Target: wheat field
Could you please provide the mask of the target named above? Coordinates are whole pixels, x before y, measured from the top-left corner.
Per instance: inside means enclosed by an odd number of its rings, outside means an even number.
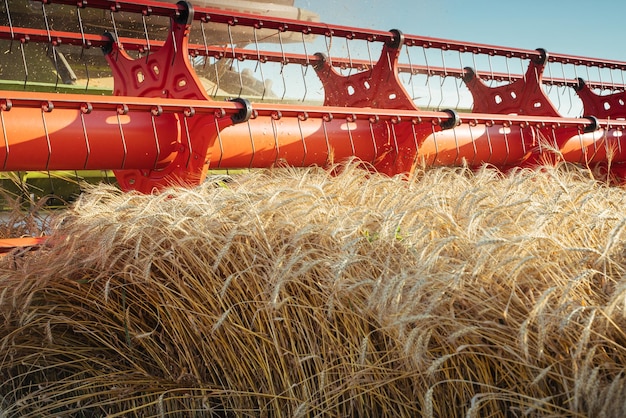
[[[474,172],[463,168],[419,170],[409,178],[383,177],[349,164],[330,173],[320,169],[276,169],[214,177],[194,189],[173,188],[156,195],[123,194],[111,186],[95,186],[55,218],[47,246],[37,251],[8,255],[0,259],[0,408],[5,416],[150,416],[371,417],[626,416],[626,209],[626,190],[596,180],[584,169],[563,165],[503,174],[488,168]]]

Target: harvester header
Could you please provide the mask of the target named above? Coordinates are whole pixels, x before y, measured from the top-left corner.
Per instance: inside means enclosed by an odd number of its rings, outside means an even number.
[[[526,50],[408,35],[396,29],[387,32],[322,23],[316,14],[296,7],[290,2],[235,1],[169,2],[142,0],[66,0],[21,2],[5,0],[6,23],[0,26],[0,38],[6,53],[0,65],[3,88],[0,92],[0,171],[113,170],[121,188],[149,193],[174,184],[193,185],[203,181],[209,169],[244,169],[276,166],[326,166],[355,157],[374,170],[388,175],[407,174],[419,166],[481,166],[488,164],[504,170],[562,160],[600,169],[615,179],[623,179],[626,154],[622,142],[626,111],[623,75],[626,63],[551,53],[543,49]]]

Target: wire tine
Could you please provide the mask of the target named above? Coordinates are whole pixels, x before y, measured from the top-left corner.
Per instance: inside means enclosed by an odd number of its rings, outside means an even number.
[[[411,98],[414,102],[416,100],[416,96],[415,87],[414,83],[413,78],[416,72],[413,67],[410,51],[410,49],[409,45],[405,43],[404,46],[406,53],[409,65],[409,71],[410,73],[409,78],[407,82],[410,86],[411,88]]]
[[[280,73],[282,81],[283,87],[283,93],[281,99],[282,100],[284,99],[286,94],[287,88],[287,84],[285,79],[284,70],[285,66],[288,62],[285,55],[284,47],[282,37],[282,30],[280,27],[278,30],[278,36],[281,54],[281,66]]]
[[[452,128],[452,131],[454,139],[456,151],[456,155],[454,160],[454,164],[459,164],[459,161],[461,154],[460,148],[458,140],[456,127]]]
[[[305,166],[305,163],[308,152],[305,139],[303,133],[301,123],[304,119],[305,121],[307,117],[306,115],[302,116],[299,115],[297,118],[298,127],[302,144],[303,148],[303,157],[300,165],[303,167]]]
[[[189,167],[189,164],[193,154],[193,144],[191,140],[188,121],[188,118],[195,115],[195,109],[189,108],[183,112],[183,120],[184,130],[187,142],[188,155],[185,167]],[[217,115],[215,115],[215,124],[217,131],[218,135],[218,139],[221,141],[219,125]]]
[[[493,155],[493,146],[491,141],[490,128],[490,127],[494,125],[490,124],[487,124],[485,131],[487,139],[489,154],[487,161],[484,162],[489,163],[493,162],[492,161]]]
[[[473,130],[476,126],[476,123],[470,123],[469,126],[469,133],[472,145],[473,153],[474,153],[471,163],[470,161],[470,165],[474,166],[477,164],[478,154],[477,146],[476,141]]]
[[[367,48],[369,63],[370,77],[373,72],[373,68],[374,66],[371,51],[370,45],[370,41],[369,38],[367,44]]]
[[[331,52],[333,40],[333,31],[330,29],[328,29],[325,34],[325,43],[327,55],[327,59],[330,67],[334,66],[333,65],[332,60],[332,54]],[[370,64],[371,62],[371,55],[370,57]]]
[[[9,26],[10,30],[10,34],[11,38],[9,46],[9,52],[12,52],[12,47],[15,36],[12,21],[8,0],[5,0],[5,8]]]
[[[376,139],[374,131],[374,124],[379,122],[378,117],[370,117],[369,120],[370,132],[373,145],[374,153],[373,161],[371,162],[375,162],[378,158],[378,148]],[[417,148],[417,143],[416,145],[416,150]]]
[[[426,51],[426,47],[422,46],[423,54],[424,56],[427,73],[426,80],[425,84],[426,84],[428,91],[428,98],[427,109],[431,108],[432,97],[432,93],[430,84],[431,76],[431,72],[427,54]]]
[[[123,126],[120,116],[125,112],[120,110],[123,108],[119,108],[116,112],[117,121],[119,129],[120,134],[120,138],[122,142],[123,148],[123,157],[120,169],[124,169],[127,156],[127,145],[124,133]]]
[[[150,40],[147,27],[146,18],[146,17],[149,13],[149,11],[144,11],[146,12],[142,12],[142,22],[144,33],[144,37],[146,41],[146,51],[145,49],[146,57],[146,62],[148,61],[151,50]]]
[[[24,71],[24,89],[26,89],[29,75],[26,57],[25,56],[24,43],[26,42],[20,41],[20,49]]]
[[[2,128],[2,133],[4,141],[5,149],[5,156],[3,164],[3,171],[6,171],[6,169],[8,162],[10,151],[9,142],[6,128],[6,124],[4,118],[4,111],[1,107],[0,110],[0,124]]]
[[[204,57],[203,68],[205,68],[209,57],[209,52],[205,29],[204,25],[207,20],[207,17],[203,17],[200,21],[200,25],[202,38],[203,41],[204,51],[205,52]]]
[[[437,137],[434,124],[431,124],[431,134],[432,136],[435,149],[434,157],[433,160],[433,164],[438,160],[439,150],[437,139]]]
[[[328,117],[323,117],[322,120],[322,127],[325,140],[327,148],[327,154],[326,165],[332,164],[333,163],[332,159],[333,159],[330,143],[330,142],[326,125],[327,121],[328,122],[332,119],[329,115]]]
[[[151,123],[153,131],[153,136],[155,141],[155,145],[156,153],[153,169],[157,169],[157,165],[160,160],[161,149],[159,140],[158,131],[156,125],[155,118],[161,115],[162,110],[159,106],[155,106],[154,110],[151,114]]]
[[[352,73],[353,67],[353,63],[350,48],[349,43],[350,45],[350,41],[348,37],[344,38],[346,43],[346,47],[348,59],[348,74],[346,75],[350,76]]]
[[[459,109],[461,101],[461,91],[460,89],[461,85],[464,85],[462,78],[463,77],[459,77],[458,81],[455,83],[457,92],[457,100],[456,109]],[[459,61],[461,70],[462,69],[466,68],[465,67],[463,63],[463,60],[461,51],[458,51]]]
[[[112,24],[113,29],[116,43],[121,47],[121,44],[120,39],[118,33],[116,22],[114,16],[114,10],[111,10],[110,13],[110,17]]]
[[[56,48],[52,41],[50,27],[47,15],[46,8],[46,2],[42,1],[41,5],[42,13],[44,19],[45,27],[49,45],[48,50],[48,55],[52,58],[56,73],[55,84],[55,92],[58,88],[58,84],[60,76],[58,57],[57,53]]]
[[[217,116],[215,116],[215,123],[217,134],[217,141],[219,146],[220,152],[220,157],[217,163],[217,168],[220,168],[223,159],[224,153],[223,143],[219,126],[219,122]],[[189,138],[189,134],[187,130],[187,136],[189,145],[191,148],[191,142]],[[191,152],[189,155],[191,156]],[[185,122],[186,124],[186,119]]]
[[[276,125],[276,121],[274,117],[270,118],[274,138],[275,144],[276,154],[275,158],[274,165],[277,165],[280,153],[280,147],[278,138],[278,134]]]
[[[603,92],[605,89],[604,82],[603,82],[601,73],[600,68],[600,66],[596,66],[598,74],[598,78],[600,86],[600,88]]]
[[[81,34],[82,47],[80,55],[81,60],[84,56],[84,52],[85,48],[88,46],[85,36],[83,21],[81,15],[80,11],[80,7],[77,6],[76,9],[77,20],[79,25],[80,34]]]
[[[246,123],[247,123],[250,141],[251,143],[251,156],[248,169],[252,169],[256,151],[256,149],[254,141],[253,133],[250,121],[249,119]]]
[[[394,150],[394,159],[393,163],[395,167],[399,154],[399,149],[397,137],[396,128],[396,124],[392,122],[390,125],[391,127],[391,131],[393,140]]]
[[[41,112],[42,120],[42,124],[46,141],[48,154],[45,167],[45,171],[49,171],[49,165],[51,158],[52,151],[51,146],[51,142],[47,125],[45,114],[46,112],[42,106]]]
[[[240,86],[238,94],[240,98],[243,91],[243,85],[244,87],[240,66],[240,62],[238,58],[236,58],[236,54],[235,47],[232,35],[231,26],[235,23],[231,24],[230,21],[227,26],[227,32],[228,32],[230,47],[231,45],[232,59],[230,69],[232,72],[234,65],[233,67],[233,62],[237,62],[237,70]]]
[[[253,33],[256,53],[257,57],[255,68],[255,72],[259,70],[261,81],[263,85],[263,89],[261,99],[262,102],[266,94],[267,88],[265,79],[263,71],[262,59],[259,46],[258,39],[257,29],[256,24],[253,29]]]
[[[351,130],[350,125],[354,121],[355,117],[351,116],[348,116],[346,122],[346,130],[347,130],[351,148],[351,155],[355,157],[356,153],[352,132],[352,128]]]
[[[213,64],[215,71],[216,80],[215,84],[213,97],[216,97],[220,89],[220,78],[218,66],[219,60],[219,58],[213,58],[215,59],[215,63]]]
[[[86,124],[84,114],[91,111],[90,105],[86,104],[83,111],[80,112],[81,125],[85,142],[86,148],[86,156],[84,164],[82,169],[87,169],[88,163],[90,158],[91,150],[90,144],[86,127]]]
[[[444,99],[444,89],[443,87],[447,76],[448,76],[447,72],[447,68],[446,66],[444,50],[442,49],[439,51],[441,52],[441,56],[443,71],[443,76],[441,77],[440,90],[440,100],[438,105],[438,109],[441,109]]]
[[[504,160],[502,164],[504,166],[506,166],[510,156],[510,150],[509,137],[508,132],[510,132],[510,128],[506,125],[502,130],[504,138],[504,142],[506,150],[506,155]]]
[[[302,31],[301,36],[302,34],[302,39],[304,51],[304,55],[306,60],[304,64],[303,63],[301,67],[301,71],[303,82],[304,92],[301,102],[305,102],[308,91],[308,85],[307,87],[306,77],[310,63],[309,57],[304,36],[306,35]]]

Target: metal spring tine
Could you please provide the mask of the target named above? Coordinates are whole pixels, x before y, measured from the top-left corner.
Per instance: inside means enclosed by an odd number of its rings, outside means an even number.
[[[564,92],[559,93],[558,90],[556,95],[557,99],[557,103],[558,101],[557,107],[560,111],[561,108],[561,96],[563,93]],[[563,64],[561,61],[560,65],[563,78],[565,78],[565,74]],[[552,77],[552,73],[550,69],[552,65],[548,65],[549,75],[551,77]],[[552,84],[551,87],[552,89]]]
[[[52,57],[56,73],[55,84],[55,92],[58,88],[58,84],[60,76],[59,75],[60,72],[59,69],[58,57],[55,45],[52,42],[49,23],[46,11],[46,2],[42,1],[42,13],[49,44],[49,48],[52,48]],[[48,48],[48,53],[50,50]]]
[[[490,86],[493,86],[495,81],[494,78],[494,74],[492,62],[492,55],[490,54],[488,54],[488,62],[490,74]]]
[[[502,130],[504,137],[504,142],[506,150],[506,155],[504,160],[502,164],[504,166],[506,166],[510,156],[510,148],[509,137],[508,133],[510,129],[510,123],[509,126],[505,125],[503,130]]]
[[[326,125],[326,123],[331,121],[332,120],[332,116],[331,114],[327,114],[322,117],[322,127],[327,148],[327,154],[326,165],[331,164],[333,164],[332,163],[333,155],[332,157],[330,142]]]
[[[511,59],[507,56],[506,58],[505,56],[505,63],[507,74],[509,84],[513,82],[512,77],[509,66],[509,59]]]
[[[590,73],[589,68],[589,66],[586,66],[586,68],[587,80],[591,81]]]
[[[417,138],[417,133],[415,127],[415,123],[411,123],[411,130],[413,138],[415,149],[415,154],[413,164],[414,167],[417,162],[419,148],[419,144]]]
[[[435,155],[434,153],[433,163],[435,163],[437,161],[439,153],[439,149],[437,139],[437,137],[434,124],[431,124],[431,129],[433,141],[435,149]]]
[[[237,71],[240,84],[240,88],[238,94],[240,98],[243,91],[243,81],[240,67],[240,63],[239,59],[235,58],[235,46],[233,40],[231,27],[236,23],[230,21],[227,26],[227,30],[232,53],[233,57],[231,63],[230,70],[233,71],[233,62],[236,62],[237,66]]]
[[[80,32],[81,36],[82,46],[80,57],[82,59],[84,55],[84,50],[87,46],[87,42],[85,36],[83,21],[81,15],[80,11],[80,7],[76,6],[76,14]]]
[[[303,148],[303,156],[300,166],[304,167],[306,159],[308,152],[305,139],[303,133],[301,123],[302,121],[306,121],[308,119],[308,115],[305,113],[303,113],[298,115],[297,119],[298,127],[302,144]]]
[[[457,132],[456,128],[452,128],[452,133],[453,133],[456,151],[456,155],[454,160],[455,164],[458,164],[459,159],[461,155],[460,147],[458,141]]]
[[[144,31],[144,37],[146,41],[146,61],[147,63],[151,50],[150,40],[149,38],[146,21],[146,16],[149,15],[149,10],[144,10],[146,11],[142,11],[142,23]]]
[[[579,130],[577,134],[579,141],[579,146],[582,152],[581,158],[578,163],[584,164],[588,164],[588,149],[584,145],[582,130]],[[595,139],[593,142],[595,143]]]
[[[128,108],[124,105],[118,105],[116,113],[117,121],[124,152],[121,167],[121,169],[124,169],[127,156],[127,145],[123,129],[123,125],[120,116],[124,115],[128,112]]]
[[[438,106],[439,110],[442,106],[444,99],[444,88],[443,88],[445,81],[447,77],[447,70],[444,51],[443,49],[440,50],[441,53],[441,57],[443,70],[444,74],[441,78],[440,87],[440,100]]]
[[[91,113],[92,109],[91,105],[88,103],[86,103],[81,106],[81,110],[80,115],[82,129],[86,147],[86,156],[84,164],[82,169],[86,169],[90,158],[91,150],[88,134],[87,132],[85,118],[84,119],[85,114]]]
[[[347,53],[348,59],[348,74],[346,75],[350,76],[352,72],[353,66],[353,65],[350,48],[349,43],[350,45],[350,41],[348,37],[347,37],[343,39],[345,39]]]
[[[188,155],[187,160],[185,166],[188,167],[190,161],[193,154],[193,146],[190,135],[188,120],[188,118],[195,116],[195,109],[189,106],[183,113],[183,122],[187,145],[188,151]],[[215,120],[215,124],[217,131],[217,136],[219,141],[221,142],[220,132],[218,120],[218,116],[214,115]]]
[[[473,128],[476,127],[476,123],[470,121],[469,126],[469,132],[472,145],[472,147],[474,154],[472,160],[470,164],[475,166],[478,156],[478,152],[476,142],[473,131]]]
[[[278,161],[280,153],[280,147],[278,139],[278,135],[276,123],[276,120],[280,118],[280,112],[273,112],[272,116],[270,119],[274,138],[275,144],[276,154],[274,164],[275,166],[278,162]]]
[[[425,63],[427,71],[427,75],[425,84],[426,84],[428,91],[428,102],[426,107],[429,109],[431,106],[432,96],[431,85],[430,87],[431,72],[426,51],[426,49],[423,45],[422,49],[425,60]]]
[[[457,93],[457,101],[456,106],[457,110],[460,106],[461,100],[461,93],[460,86],[464,84],[462,80],[462,77],[458,77],[460,78],[455,82]],[[458,52],[460,67],[462,69],[466,68],[465,67],[463,63],[462,55],[461,51]]]
[[[152,108],[151,114],[151,123],[153,131],[153,135],[155,140],[155,144],[156,154],[153,169],[156,169],[160,158],[161,150],[160,146],[158,133],[156,125],[155,118],[162,115],[162,110],[161,106],[157,105]]]
[[[566,90],[568,94],[569,106],[567,113],[569,115],[571,114],[573,107],[574,103],[572,94],[572,90],[571,88],[567,88],[565,84],[564,85],[564,90]],[[565,74],[563,74],[563,80],[566,80]],[[576,66],[574,66],[574,71],[576,71]],[[576,78],[574,79],[577,79],[577,75]]]
[[[551,83],[547,86],[547,90],[546,92],[547,94],[551,94],[555,84]],[[552,73],[552,65],[551,65],[548,63],[547,67],[548,75],[551,79],[553,78]],[[562,67],[562,64],[561,65]],[[564,75],[564,72],[563,73]]]
[[[350,115],[346,117],[346,128],[348,135],[351,147],[351,155],[355,157],[356,153],[353,137],[352,130],[350,127],[350,123],[352,123],[356,118],[356,116],[350,116]]]
[[[282,33],[283,29],[279,27],[278,32],[278,36],[281,53],[281,64],[280,73],[283,86],[283,93],[281,99],[282,100],[284,99],[286,94],[287,88],[287,84],[285,79],[284,70],[285,66],[288,62],[288,61],[285,55],[284,47],[282,37]]]
[[[391,132],[393,140],[394,148],[395,151],[393,164],[395,165],[397,161],[397,159],[399,155],[399,149],[398,145],[396,129],[395,128],[396,124],[392,122],[390,125],[391,125]]]
[[[334,66],[333,65],[332,60],[332,54],[331,52],[333,40],[333,31],[329,29],[329,30],[326,31],[324,40],[325,42],[327,59],[330,67]],[[370,64],[371,62],[371,56],[370,58]]]
[[[201,34],[202,36],[203,44],[205,53],[204,56],[203,68],[205,68],[208,60],[209,54],[208,45],[204,25],[208,18],[206,17],[202,17],[200,21]]]
[[[373,71],[373,68],[374,66],[371,52],[370,43],[371,42],[368,38],[368,42],[366,43],[368,55],[369,64],[370,76],[370,78]]]
[[[218,66],[219,58],[215,58],[215,61],[213,65],[215,70],[216,80],[214,88],[214,92],[213,97],[216,97],[219,91],[220,87],[220,78]]]
[[[596,66],[598,74],[599,82],[601,90],[605,90],[604,83],[602,79],[601,71],[599,66]]]
[[[0,124],[2,128],[2,132],[4,140],[5,150],[5,156],[3,164],[3,171],[6,171],[6,167],[8,162],[10,151],[9,143],[7,134],[5,121],[4,118],[4,114],[5,110],[1,107],[0,108]]]
[[[8,2],[8,0],[5,0],[5,8],[9,26],[10,29],[11,39],[9,47],[9,52],[11,52],[14,38],[14,32],[10,10]]]
[[[379,118],[376,116],[369,118],[370,132],[372,140],[374,152],[373,162],[377,160],[378,158],[378,150],[377,143],[374,132],[374,125],[375,123],[379,123]],[[416,150],[417,148],[417,143],[416,145]]]
[[[261,81],[263,85],[263,90],[261,98],[261,101],[263,101],[267,90],[263,69],[262,60],[259,46],[258,41],[257,26],[256,28],[256,24],[253,29],[253,33],[256,52],[257,58],[255,68],[255,72],[259,70]]]
[[[217,163],[217,168],[221,167],[221,163],[223,159],[224,152],[223,143],[217,119],[217,117],[215,117],[215,124],[217,132],[217,141],[219,146],[220,152],[220,157]],[[187,131],[188,142],[190,147],[191,147],[191,143],[190,141],[188,132]],[[190,151],[189,157],[191,156],[191,152]],[[189,158],[188,161],[189,163]]]
[[[416,96],[414,82],[413,84],[414,71],[411,58],[410,49],[409,45],[405,44],[404,46],[406,51],[407,56],[409,65],[409,69],[410,73],[408,81],[407,81],[411,88],[411,98],[412,100],[416,100]]]
[[[303,82],[304,92],[303,97],[301,101],[305,102],[307,94],[308,94],[308,88],[306,80],[306,75],[307,75],[310,64],[310,62],[305,40],[304,36],[306,35],[302,31],[301,36],[302,34],[302,39],[304,51],[304,56],[306,57],[306,61],[305,63],[301,65],[301,71]]]
[[[41,108],[42,124],[44,131],[47,147],[48,154],[46,163],[45,167],[45,171],[49,171],[49,165],[51,158],[52,149],[51,148],[51,143],[45,115],[45,114],[50,112],[54,106],[48,102],[48,104],[42,104]]]
[[[526,141],[524,137],[524,133],[525,131],[523,126],[521,125],[519,125],[520,133],[520,137],[522,148],[522,155],[526,155],[528,152],[528,150],[526,148]]]
[[[119,47],[120,46],[121,46],[120,38],[119,37],[116,22],[114,16],[115,11],[112,8],[110,11],[110,17],[112,24],[113,29],[115,37],[115,40]],[[175,47],[175,42],[174,44],[174,49]]]
[[[492,123],[488,123],[485,130],[489,151],[489,156],[487,161],[485,162],[490,163],[491,163],[493,155],[493,148],[490,135],[489,128],[493,125]]]
[[[24,71],[24,89],[26,89],[29,75],[28,69],[27,62],[25,55],[24,44],[28,41],[24,40],[20,40],[20,49],[22,60]]]
[[[80,56],[81,61],[82,59],[85,70],[86,78],[85,92],[87,92],[89,87],[90,82],[90,78],[89,69],[85,57],[84,50],[90,47],[90,42],[86,41],[83,22],[82,17],[80,11],[80,7],[77,6],[76,11],[79,27],[81,34],[82,46]]]
[[[249,119],[246,123],[247,123],[251,145],[251,151],[252,149],[251,156],[249,165],[248,169],[252,169],[256,151],[254,140],[253,133],[250,121]]]

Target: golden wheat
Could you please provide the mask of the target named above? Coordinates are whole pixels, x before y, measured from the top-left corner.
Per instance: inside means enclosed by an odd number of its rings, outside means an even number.
[[[195,189],[171,189],[156,195],[123,194],[108,185],[91,189],[57,219],[47,248],[27,255],[4,257],[0,271],[0,395],[6,416],[84,415],[137,416],[487,416],[623,416],[625,412],[626,321],[625,190],[592,180],[584,170],[562,165],[534,171],[519,170],[503,175],[492,170],[441,169],[416,172],[410,180],[373,175],[349,165],[331,175],[322,170],[273,169],[213,178]]]

